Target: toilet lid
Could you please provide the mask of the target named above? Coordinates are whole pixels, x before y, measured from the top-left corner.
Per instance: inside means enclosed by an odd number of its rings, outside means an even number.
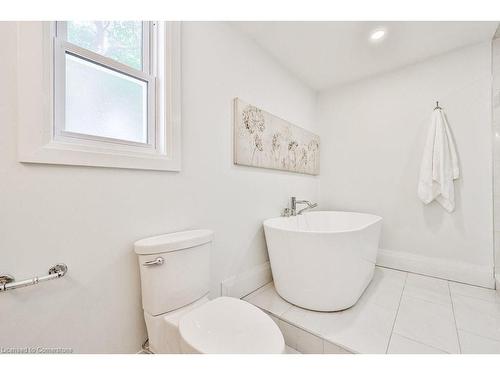
[[[280,330],[271,318],[252,304],[235,298],[225,297],[219,297],[188,313],[182,317],[179,323],[179,332],[184,342],[200,353],[217,354],[248,354],[253,353],[268,354],[279,354],[284,352],[285,346],[284,340]]]

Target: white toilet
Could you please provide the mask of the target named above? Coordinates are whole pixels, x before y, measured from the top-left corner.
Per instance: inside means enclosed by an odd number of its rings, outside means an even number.
[[[229,297],[221,297],[208,300],[210,265],[210,252],[213,232],[209,230],[193,230],[182,232],[167,234],[140,240],[135,243],[135,251],[139,259],[143,308],[149,339],[150,350],[154,353],[181,353],[244,354],[249,353],[280,354],[285,352],[285,345],[283,337],[279,329],[272,319],[256,307],[244,301]]]

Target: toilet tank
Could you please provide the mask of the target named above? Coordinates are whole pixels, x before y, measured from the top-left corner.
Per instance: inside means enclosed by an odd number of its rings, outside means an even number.
[[[213,234],[211,230],[192,230],[161,235],[140,240],[134,243],[135,251],[138,256],[141,280],[142,300],[143,309],[151,315],[160,315],[189,304],[207,294],[209,290],[210,264],[210,251]]]

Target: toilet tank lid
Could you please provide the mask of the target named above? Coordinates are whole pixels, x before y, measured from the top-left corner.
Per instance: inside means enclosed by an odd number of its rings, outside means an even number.
[[[213,235],[213,231],[204,229],[200,229],[198,230],[192,230],[180,232],[170,233],[138,240],[134,244],[136,254],[143,255],[156,254],[180,250],[204,244],[212,241]]]

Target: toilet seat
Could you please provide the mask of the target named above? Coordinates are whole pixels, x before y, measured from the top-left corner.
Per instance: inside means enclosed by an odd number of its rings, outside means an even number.
[[[189,312],[182,317],[179,323],[179,330],[183,352],[215,354],[219,353],[230,354],[282,354],[285,350],[285,344],[281,332],[272,319],[259,309],[250,303],[232,297],[219,297]]]

